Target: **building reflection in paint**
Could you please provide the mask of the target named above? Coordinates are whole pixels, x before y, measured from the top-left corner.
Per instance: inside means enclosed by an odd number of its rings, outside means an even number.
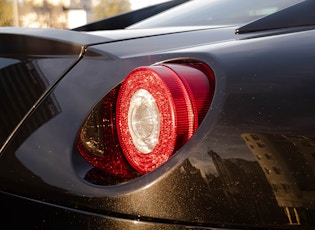
[[[276,134],[252,133],[245,133],[241,135],[249,148],[255,156],[266,177],[272,188],[274,194],[279,206],[284,208],[290,224],[300,224],[301,215],[303,215],[303,210],[315,210],[315,139],[302,136],[288,136]]]
[[[0,145],[2,145],[28,112],[47,89],[49,84],[48,80],[41,69],[40,62],[39,60],[22,60],[6,58],[0,58],[0,105],[1,109],[0,118]],[[28,123],[27,127],[22,131],[24,132],[23,139],[27,137],[31,133],[44,123],[60,112],[60,108],[52,93],[41,108],[40,111],[35,114],[36,118],[32,120],[35,122]],[[24,140],[20,140],[21,143]]]

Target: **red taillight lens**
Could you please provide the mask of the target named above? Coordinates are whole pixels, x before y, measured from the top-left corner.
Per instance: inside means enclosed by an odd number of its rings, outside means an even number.
[[[200,104],[199,101],[206,101],[209,97],[209,82],[206,76],[198,70],[187,66],[170,65],[166,66],[162,65],[160,66],[142,67],[131,72],[123,83],[119,92],[117,103],[117,118],[118,136],[124,153],[128,161],[135,169],[141,173],[146,173],[154,169],[166,161],[172,154],[176,150],[185,143],[192,135],[198,126],[198,112]]]
[[[115,111],[117,95],[119,88],[115,88],[93,109],[84,123],[79,133],[77,147],[82,156],[93,166],[111,175],[126,178],[136,177],[137,175],[134,169],[130,166],[122,153],[117,136]]]
[[[214,75],[210,68],[203,64],[192,63],[183,65],[177,64],[169,64],[137,68],[131,72],[120,86],[111,91],[91,113],[84,124],[79,135],[78,148],[81,154],[94,166],[110,174],[126,178],[149,172],[161,165],[170,158],[172,154],[187,142],[195,132],[210,106],[214,91]]]

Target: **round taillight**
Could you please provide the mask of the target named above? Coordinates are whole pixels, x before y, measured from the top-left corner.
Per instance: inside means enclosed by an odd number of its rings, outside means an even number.
[[[169,159],[173,153],[186,143],[196,130],[204,115],[204,111],[209,108],[213,93],[210,87],[209,77],[202,71],[197,68],[184,65],[175,65],[170,64],[138,68],[132,71],[123,82],[119,91],[116,106],[116,124],[119,141],[123,152],[126,158],[133,168],[143,174],[151,171],[159,166]]]
[[[165,162],[190,139],[202,121],[208,110],[214,93],[214,75],[212,71],[207,65],[197,62],[190,62],[182,64],[164,64],[137,68],[131,72],[122,83],[110,91],[93,109],[83,124],[78,134],[77,149],[87,162],[94,166],[86,175],[85,179],[95,184],[114,184],[118,181],[126,181],[151,171],[158,167]]]

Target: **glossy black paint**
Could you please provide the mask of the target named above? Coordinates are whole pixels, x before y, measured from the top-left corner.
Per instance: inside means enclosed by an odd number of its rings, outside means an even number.
[[[35,108],[67,72],[81,57],[85,42],[95,42],[106,41],[106,39],[92,38],[84,35],[78,38],[72,33],[59,31],[57,40],[53,38],[57,34],[56,30],[48,30],[42,33],[33,29],[21,29],[17,32],[12,28],[3,28],[0,40],[1,44],[1,69],[0,74],[1,78],[1,90],[0,104],[2,109],[1,120],[1,127],[0,144],[5,146],[11,137],[16,131],[16,127],[23,123],[24,119],[32,113],[32,108]],[[37,122],[33,123],[34,128],[39,124],[43,123],[53,115],[59,112],[59,108],[54,101],[53,95],[49,95],[50,101],[47,106],[37,118]],[[25,131],[25,136],[29,136],[29,131]],[[15,36],[19,32],[21,36]],[[68,41],[65,39],[71,39],[71,43]]]
[[[43,221],[49,215],[48,225],[83,226],[87,228],[106,227],[116,228],[141,226],[150,227],[155,223],[162,228],[190,226],[209,228],[214,227],[247,228],[314,229],[315,187],[314,181],[315,161],[315,109],[313,105],[315,77],[315,57],[314,30],[301,31],[281,30],[265,33],[234,35],[235,27],[215,29],[206,29],[135,39],[105,42],[93,45],[84,44],[86,48],[79,61],[74,64],[32,111],[3,148],[0,159],[1,201],[10,212],[1,218],[2,224],[10,218],[18,205],[19,211],[40,210],[41,215],[34,226],[47,227]],[[155,171],[129,182],[110,186],[101,173],[93,171],[76,150],[75,143],[77,133],[86,117],[96,104],[113,88],[119,84],[131,70],[139,66],[174,60],[194,59],[208,64],[214,71],[216,78],[216,91],[211,107],[204,121],[192,139],[167,162]],[[47,106],[53,111],[44,122],[38,119],[39,115],[47,111]],[[93,180],[86,177],[88,173],[92,173]],[[62,66],[57,72],[66,69]],[[23,219],[28,224],[29,219]]]
[[[2,145],[32,107],[45,93],[49,89],[50,85],[54,84],[74,62],[78,59],[81,48],[80,46],[65,46],[60,43],[33,37],[23,36],[19,37],[8,34],[1,36],[1,43],[6,45],[1,48],[1,66],[0,77],[1,81],[0,90],[1,119],[0,124],[1,128],[0,143]],[[43,123],[49,119],[51,113],[49,107],[46,107],[42,114],[37,119]],[[58,113],[58,108],[54,107],[52,114]],[[41,44],[43,48],[39,49],[38,44]],[[54,101],[51,95],[49,100]],[[54,104],[52,101],[48,106]],[[55,66],[60,66],[57,70]],[[37,124],[32,124],[37,128]]]
[[[190,226],[189,223],[181,224],[182,223],[153,222],[156,220],[142,220],[139,218],[133,216],[115,215],[111,214],[110,216],[103,214],[96,215],[87,211],[81,211],[77,209],[73,209],[34,200],[21,198],[17,196],[13,196],[2,193],[0,195],[2,203],[1,204],[4,211],[2,215],[1,219],[6,221],[1,221],[0,225],[2,229],[24,229],[28,228],[35,229],[55,229],[59,228],[72,229],[146,229],[163,229],[168,230],[189,228],[190,229],[203,229],[200,227]],[[18,207],[27,207],[27,212],[22,208],[15,208]]]

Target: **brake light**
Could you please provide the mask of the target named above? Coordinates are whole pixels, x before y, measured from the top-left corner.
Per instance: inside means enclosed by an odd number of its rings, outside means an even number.
[[[102,101],[94,108],[85,121],[79,133],[77,147],[81,155],[93,166],[111,175],[126,178],[132,178],[137,176],[136,171],[129,165],[124,156],[118,142],[116,123],[115,111],[117,95],[119,87],[113,89],[110,93],[106,95]]]
[[[127,178],[133,177],[150,172],[168,160],[172,155],[176,151],[188,141],[197,129],[209,108],[214,92],[214,75],[211,69],[204,64],[194,63],[192,64],[167,64],[137,68],[128,75],[121,85],[112,90],[93,110],[81,128],[78,140],[78,149],[82,156],[95,167],[100,169],[111,175]]]

